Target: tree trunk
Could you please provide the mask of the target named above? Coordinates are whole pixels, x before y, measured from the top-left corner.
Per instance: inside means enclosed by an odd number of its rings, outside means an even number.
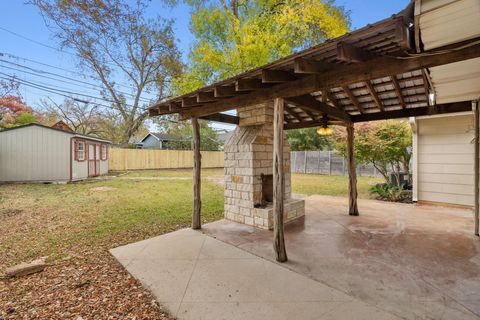
[[[284,197],[285,189],[284,174],[283,151],[283,147],[284,141],[283,136],[284,114],[284,102],[283,98],[276,98],[274,101],[274,118],[273,129],[274,133],[273,150],[273,203],[274,225],[274,248],[277,261],[282,262],[287,261],[287,257],[284,238],[284,222],[283,218],[284,214]]]
[[[355,216],[359,215],[357,204],[357,183],[356,168],[354,152],[354,129],[353,125],[347,125],[347,159],[348,163],[349,185],[349,215]]]
[[[193,182],[193,199],[192,222],[192,229],[201,229],[201,164],[200,141],[200,133],[198,119],[196,118],[192,118],[192,145],[194,165],[193,173],[194,177]]]

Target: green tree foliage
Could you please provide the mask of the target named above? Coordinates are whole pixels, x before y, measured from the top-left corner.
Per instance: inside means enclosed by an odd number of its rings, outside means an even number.
[[[360,163],[372,163],[388,182],[388,172],[391,171],[396,173],[399,180],[399,173],[402,169],[409,171],[409,164],[411,156],[411,150],[412,136],[410,126],[406,121],[389,120],[387,121],[370,122],[355,126],[355,151],[356,161]],[[345,155],[346,153],[346,131],[341,129],[336,131],[335,138],[335,148]]]
[[[331,150],[333,145],[333,141],[328,137],[318,135],[315,128],[306,128],[302,129],[298,129],[285,131],[292,151],[327,150]]]
[[[173,88],[176,94],[187,92],[207,84],[232,76],[249,69],[262,65],[300,50],[317,44],[329,38],[340,36],[348,31],[350,25],[348,13],[340,6],[336,6],[333,1],[313,0],[232,0],[228,3],[224,0],[213,1],[191,0],[186,0],[192,9],[190,29],[196,39],[190,51],[188,64],[183,74],[174,80]],[[172,4],[178,1],[172,0]]]

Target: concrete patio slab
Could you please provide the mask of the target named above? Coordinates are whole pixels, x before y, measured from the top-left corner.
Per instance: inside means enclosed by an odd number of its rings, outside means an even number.
[[[304,220],[296,221],[286,226],[285,235],[289,262],[280,265],[308,277],[405,319],[480,319],[480,238],[473,236],[473,215],[472,210],[435,206],[400,204],[369,200],[359,200],[360,217],[348,217],[348,202],[346,198],[320,196],[306,197],[306,215]],[[275,261],[272,245],[273,233],[225,220],[221,220],[204,226],[203,231],[218,239],[271,261]]]
[[[333,288],[250,253],[193,230],[186,229],[110,250],[111,252],[126,269],[156,296],[160,304],[167,308],[171,315],[179,319],[280,319],[369,319],[401,319],[389,313]]]

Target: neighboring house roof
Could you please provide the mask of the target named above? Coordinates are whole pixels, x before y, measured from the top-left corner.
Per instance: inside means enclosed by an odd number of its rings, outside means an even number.
[[[59,121],[50,127],[57,129],[60,129],[64,131],[70,132],[74,132],[75,131],[71,129],[69,125],[64,122],[64,121],[61,120]]]
[[[182,140],[182,138],[178,136],[170,134],[156,133],[148,133],[140,142],[146,141],[145,140],[146,138],[151,135],[152,136],[156,139],[160,141],[178,141]]]
[[[51,130],[59,131],[60,132],[71,135],[74,137],[79,137],[90,140],[102,142],[106,143],[111,144],[111,141],[104,139],[78,133],[71,131],[66,131],[62,129],[58,128],[51,127],[36,123],[32,123],[28,124],[11,128],[3,129],[5,130],[0,131],[0,133],[8,131],[16,130],[32,126],[35,126]]]

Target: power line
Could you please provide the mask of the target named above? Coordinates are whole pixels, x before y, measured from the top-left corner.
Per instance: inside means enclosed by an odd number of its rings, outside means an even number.
[[[85,74],[79,72],[56,66],[35,60],[4,52],[0,52],[0,56],[2,56],[13,59],[20,60],[28,61],[29,62],[47,67],[52,68],[63,71],[73,74],[79,75],[85,78]],[[126,88],[131,89],[131,87],[132,86],[119,83],[116,83],[116,85],[122,87]],[[101,81],[98,77],[92,76],[87,76],[90,78],[97,81]]]
[[[7,29],[3,27],[0,27],[0,30],[4,30],[3,31],[11,34],[18,37],[36,44],[50,49],[54,50],[58,52],[65,53],[74,56],[79,57],[79,55],[71,52],[65,51],[49,45],[43,43],[33,39],[27,37],[10,30]]]
[[[28,74],[36,76],[40,76],[41,73],[41,77],[64,83],[68,83],[88,90],[96,90],[100,87],[92,83],[87,82],[68,77],[47,71],[33,68],[23,65],[12,62],[6,60],[0,59],[0,62],[6,63],[12,65],[29,70],[34,72],[30,72],[23,70],[18,69],[11,67],[5,66],[1,66],[1,67]],[[66,80],[61,80],[46,76],[43,74],[47,74],[64,79],[70,80],[76,82],[64,81]],[[116,91],[122,94],[134,98],[136,97],[133,94],[121,91]],[[143,102],[151,103],[153,99],[144,98],[140,97]],[[83,87],[77,83],[81,83],[92,87],[93,89]]]

